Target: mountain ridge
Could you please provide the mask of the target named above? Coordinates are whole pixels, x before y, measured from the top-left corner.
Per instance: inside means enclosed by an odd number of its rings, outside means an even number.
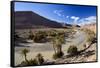
[[[66,22],[65,26],[62,25],[64,24],[62,23],[48,19],[32,11],[15,11],[14,13],[15,19],[14,17],[15,21],[15,28],[17,29],[21,29],[34,28],[61,28],[65,27],[66,26],[71,27],[72,27],[72,24],[67,24]],[[80,27],[78,24],[76,27]]]
[[[15,28],[33,28],[37,26],[48,27],[59,28],[63,26],[59,23],[48,19],[35,13],[31,11],[16,11],[15,14]]]

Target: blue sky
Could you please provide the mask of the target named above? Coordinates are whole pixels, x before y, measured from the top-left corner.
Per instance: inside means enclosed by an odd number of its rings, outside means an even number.
[[[15,2],[15,11],[32,11],[46,18],[59,22],[63,23],[76,24],[82,25],[83,24],[87,24],[91,23],[96,22],[96,11],[97,13],[96,8],[95,6],[82,6],[74,5],[76,6],[70,5],[66,5],[52,4],[48,4],[38,3],[34,3],[20,2]]]

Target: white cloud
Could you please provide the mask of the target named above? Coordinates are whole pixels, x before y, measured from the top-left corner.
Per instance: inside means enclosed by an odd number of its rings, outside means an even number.
[[[95,16],[91,16],[87,18],[85,18],[85,19],[92,22],[96,22],[96,17]]]
[[[66,16],[66,18],[69,18],[69,16]]]
[[[77,21],[79,18],[80,17],[72,16],[71,15],[71,19],[74,19],[74,21]]]
[[[87,24],[96,23],[96,16],[88,16],[90,17],[80,19],[79,21],[79,25],[83,25]]]
[[[54,13],[58,15],[58,16],[62,16],[62,14],[61,14],[63,10],[54,10]]]
[[[74,20],[74,22],[73,20],[74,24],[77,24],[77,22],[79,19],[79,17],[73,16],[69,17]]]
[[[54,14],[58,15],[60,17],[65,18],[69,18],[69,16],[64,15],[63,12],[65,10],[54,10],[54,12],[53,10]]]

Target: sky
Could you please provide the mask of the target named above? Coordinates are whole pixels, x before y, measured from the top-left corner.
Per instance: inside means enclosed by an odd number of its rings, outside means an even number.
[[[84,25],[85,24],[96,23],[96,19],[97,15],[96,17],[97,13],[96,15],[97,11],[97,7],[95,6],[87,6],[73,5],[69,5],[65,4],[67,5],[61,4],[62,5],[58,4],[50,4],[36,3],[22,2],[15,2],[15,9],[13,10],[18,11],[32,11],[42,16],[51,20],[56,21],[62,23],[73,24]]]

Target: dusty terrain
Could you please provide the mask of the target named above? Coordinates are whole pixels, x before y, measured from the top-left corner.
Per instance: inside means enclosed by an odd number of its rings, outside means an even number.
[[[96,32],[96,27],[97,29],[96,24],[97,23],[92,23],[94,24],[89,24],[82,26],[82,28],[86,28],[92,30],[90,31],[94,31],[95,34]]]
[[[96,44],[93,44],[88,50],[83,53],[86,54],[84,53],[88,54],[85,52],[93,51],[93,55],[89,55],[88,57],[85,57],[85,55],[81,55],[76,57],[65,58],[66,55],[67,55],[67,50],[70,45],[74,45],[78,47],[79,50],[85,49],[84,48],[83,44],[86,43],[86,39],[87,37],[85,33],[85,32],[78,30],[77,31],[74,35],[73,38],[66,38],[66,43],[62,45],[62,49],[64,53],[65,56],[64,57],[64,58],[58,59],[54,61],[57,61],[57,63],[66,63],[77,62],[81,62],[85,61],[83,62],[91,61],[95,61],[96,59]],[[21,43],[19,44],[23,46],[15,46],[15,65],[17,65],[21,63],[24,59],[22,55],[20,54],[22,49],[26,48],[30,50],[30,51],[27,56],[28,59],[33,59],[36,55],[36,54],[40,53],[44,56],[45,60],[53,61],[52,56],[54,53],[53,46],[52,48],[52,43],[49,42],[45,43],[33,43],[32,40],[26,40],[30,43]],[[70,61],[72,62],[67,62]]]

